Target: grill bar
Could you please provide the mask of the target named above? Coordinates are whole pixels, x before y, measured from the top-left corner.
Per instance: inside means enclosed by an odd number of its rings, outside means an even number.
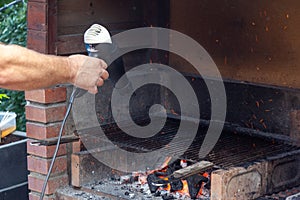
[[[281,143],[270,138],[254,137],[247,134],[233,133],[234,132],[223,131],[216,145],[205,159],[222,168],[226,168],[239,165],[245,164],[245,163],[263,159],[280,154],[300,149],[299,147]],[[168,118],[166,124],[159,133],[152,137],[143,139],[131,137],[125,133],[115,124],[110,124],[101,127],[110,140],[119,147],[132,151],[141,152],[147,152],[159,149],[170,142],[176,134],[179,126],[180,120],[176,119]],[[195,162],[199,161],[198,154],[206,133],[206,127],[200,127],[197,135],[192,144],[182,157],[180,158]],[[170,149],[170,156],[179,154],[177,153],[184,148],[186,143],[185,138],[181,138],[176,144],[177,148]],[[143,119],[137,123],[146,125],[149,120]]]

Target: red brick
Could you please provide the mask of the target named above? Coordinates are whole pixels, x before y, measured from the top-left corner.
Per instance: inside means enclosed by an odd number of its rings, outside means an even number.
[[[39,139],[43,139],[57,137],[60,129],[61,127],[61,122],[56,123],[44,124],[31,122],[27,122],[26,125],[26,130],[28,139],[29,138]],[[63,136],[65,133],[65,131],[63,131]]]
[[[64,186],[68,185],[68,178],[67,174],[63,174],[63,175],[52,177],[50,177],[46,187],[45,194],[48,195],[54,194],[58,188]],[[28,186],[30,190],[37,192],[41,192],[45,178],[47,176],[43,176],[35,173],[30,173],[28,176]]]
[[[51,103],[55,103],[62,102],[66,101],[66,88],[64,87],[56,87],[58,88],[46,89],[37,90],[27,91],[25,93],[25,99],[30,101],[47,104]]]
[[[30,145],[30,141],[31,142],[35,140],[28,140],[27,143],[27,153],[30,154],[40,157],[47,158],[52,158],[56,147],[55,145],[51,146],[36,146]],[[61,144],[58,153],[57,157],[58,156],[66,155],[66,144]]]
[[[40,198],[40,193],[30,192],[29,195],[29,200],[39,200]],[[45,195],[43,199],[44,200],[55,200],[55,196],[53,195]]]
[[[48,53],[48,45],[47,40],[48,34],[49,33],[40,31],[32,30],[29,29],[27,32],[28,37],[27,38],[27,48],[37,51],[41,53]]]
[[[76,153],[81,151],[81,149],[82,143],[80,139],[79,141],[75,142],[72,143],[72,153]]]
[[[42,174],[46,175],[48,172],[50,166],[51,160],[30,155],[27,157],[27,162],[28,170],[31,171]],[[51,172],[53,174],[61,173],[66,171],[67,169],[67,157],[65,156],[61,156],[63,157],[57,157],[54,164],[53,168]]]
[[[233,167],[226,170],[222,169],[216,170],[212,172],[211,177],[211,195],[210,200],[228,200],[233,199],[231,200],[240,199],[255,199],[265,194],[266,194],[267,183],[267,179],[268,173],[267,168],[268,162],[258,162],[246,167],[248,168],[242,167]]]
[[[28,21],[27,25],[28,29],[46,31],[48,27],[47,26],[47,4],[45,3],[39,2],[35,2],[29,1],[28,4],[27,21]]]
[[[65,104],[56,104],[49,106],[38,105],[34,104],[30,104],[25,107],[26,111],[26,119],[32,121],[47,123],[54,122],[62,121],[64,117],[66,111],[66,107]]]

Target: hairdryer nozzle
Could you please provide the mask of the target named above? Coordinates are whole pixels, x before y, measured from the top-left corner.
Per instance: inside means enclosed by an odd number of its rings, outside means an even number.
[[[109,63],[110,63],[107,70],[109,73],[109,78],[115,87],[120,78],[126,73],[125,70],[122,57],[119,57],[119,58],[115,60],[111,60],[113,56],[111,55],[115,55],[117,54],[119,50],[116,44],[113,42],[109,32],[104,26],[98,24],[94,24],[85,32],[84,37],[84,43],[86,44],[86,48],[89,54],[89,56],[94,57],[100,58]],[[129,86],[129,81],[126,77],[123,81],[119,83],[120,88],[118,89],[128,88],[132,88],[130,87]]]
[[[84,43],[87,44],[93,44],[108,43],[112,43],[111,37],[109,32],[104,26],[97,24],[93,24],[84,34]]]

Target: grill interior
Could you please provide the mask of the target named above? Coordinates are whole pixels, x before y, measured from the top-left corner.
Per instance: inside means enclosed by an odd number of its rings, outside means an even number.
[[[268,137],[269,138],[257,137],[232,131],[223,131],[217,143],[211,152],[206,156],[205,160],[212,162],[217,166],[224,169],[235,166],[239,166],[246,165],[259,160],[281,155],[300,151],[300,147],[294,146],[280,140]],[[174,118],[168,117],[164,127],[154,136],[145,139],[133,137],[123,132],[116,123],[111,123],[106,125],[102,125],[101,127],[109,140],[113,142],[118,148],[121,148],[127,151],[144,153],[153,151],[163,147],[169,143],[174,138],[177,133],[178,128],[180,124],[180,120]],[[195,162],[199,161],[198,154],[207,131],[207,127],[200,124],[196,137],[191,145],[179,159],[185,159],[191,162]],[[176,148],[172,148],[170,155],[178,155],[181,148],[186,148],[185,138],[180,138],[176,144]],[[150,121],[146,118],[139,118],[139,120],[134,120],[140,125],[147,125]]]

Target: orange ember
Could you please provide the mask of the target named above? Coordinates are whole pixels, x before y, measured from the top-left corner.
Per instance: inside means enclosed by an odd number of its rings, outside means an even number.
[[[183,185],[183,189],[178,191],[177,192],[182,195],[189,196],[190,196],[189,193],[188,184],[186,180],[182,180]]]
[[[203,191],[205,184],[203,181],[199,191],[197,195],[197,198],[201,198],[201,196],[205,193]],[[201,175],[204,177],[209,178],[209,173],[205,172]]]
[[[171,160],[173,158],[171,157],[167,157],[163,164],[162,163],[161,169],[166,168]]]
[[[209,178],[209,173],[206,172],[201,175],[207,178]]]
[[[170,184],[166,184],[168,185],[164,188],[163,189],[167,191],[170,191],[171,189],[171,185]]]

